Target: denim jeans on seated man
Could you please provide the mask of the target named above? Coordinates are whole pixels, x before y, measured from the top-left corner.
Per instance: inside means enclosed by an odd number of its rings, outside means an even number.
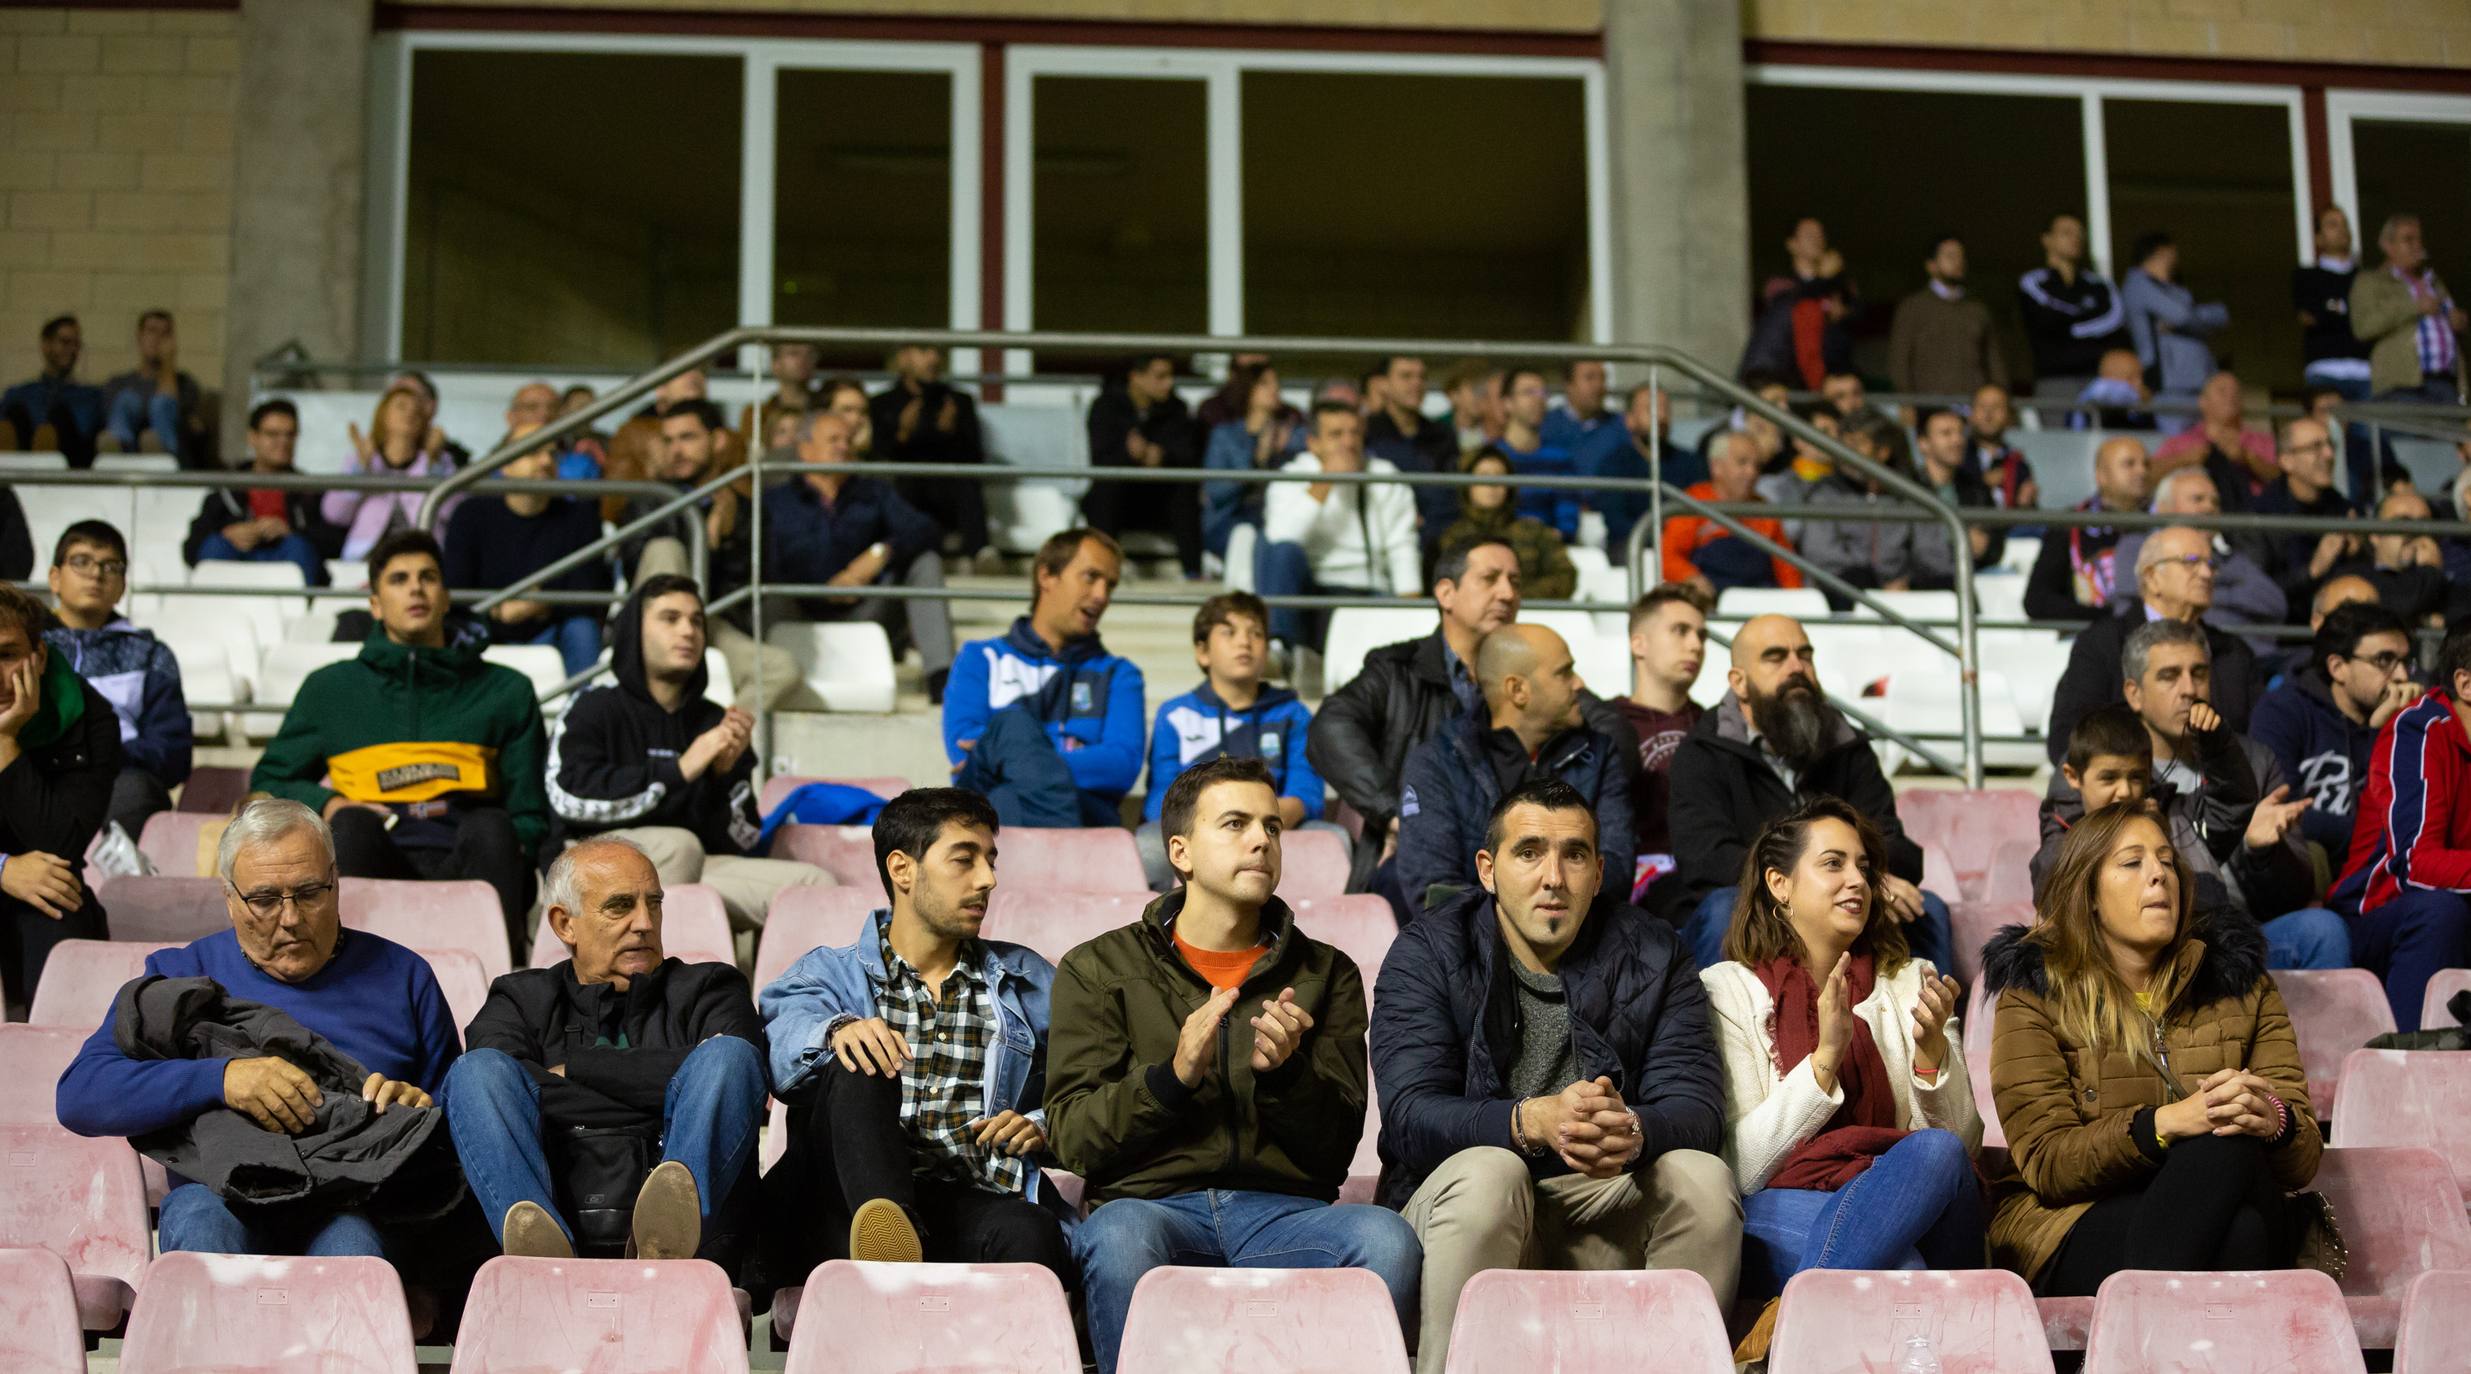
[[[164,452],[177,458],[181,456],[184,437],[178,396],[124,386],[113,396],[106,419],[106,429],[120,444],[124,452],[139,452],[141,434],[147,431],[154,433]]]
[[[586,671],[598,662],[602,647],[601,614],[591,611],[554,615],[545,628],[526,642],[533,645],[551,645],[559,650],[564,670],[570,676]]]
[[[1404,1331],[1416,1330],[1422,1251],[1412,1228],[1399,1213],[1371,1204],[1326,1204],[1310,1198],[1277,1193],[1211,1189],[1154,1200],[1121,1198],[1099,1205],[1072,1235],[1072,1252],[1082,1274],[1090,1339],[1102,1374],[1115,1372],[1132,1293],[1142,1275],[1161,1265],[1308,1269],[1365,1268],[1386,1285]]]
[[[2268,945],[2268,968],[2274,970],[2327,970],[2353,967],[2350,925],[2338,913],[2323,907],[2309,907],[2260,923]]]
[[[983,734],[966,753],[952,784],[983,794],[995,805],[1001,825],[1037,828],[1068,828],[1119,825],[1121,817],[1096,798],[1082,793],[1040,719],[1025,704],[1017,702],[989,716]]]
[[[562,1209],[544,1142],[539,1086],[521,1063],[503,1051],[483,1048],[465,1052],[448,1072],[443,1095],[449,1129],[470,1187],[493,1225],[518,1203],[531,1201],[555,1219],[572,1245],[576,1240],[574,1224]],[[683,1163],[694,1177],[702,1212],[707,1221],[727,1203],[734,1189],[754,1183],[752,1164],[767,1092],[763,1055],[750,1041],[720,1034],[693,1049],[669,1081],[662,1115],[662,1160]],[[716,1233],[706,1230],[706,1247],[710,1248]]]
[[[306,585],[323,586],[328,582],[324,560],[313,543],[299,533],[287,534],[282,539],[260,544],[250,550],[239,550],[223,533],[208,535],[200,547],[199,561],[291,562],[302,569]]]
[[[1308,551],[1299,542],[1258,543],[1255,564],[1256,593],[1266,598],[1306,595],[1367,596],[1376,594],[1365,588],[1324,583],[1314,577]],[[1269,629],[1272,639],[1293,646],[1322,650],[1330,615],[1329,611],[1294,608],[1273,608]]]
[[[388,1257],[380,1232],[369,1219],[357,1212],[320,1214],[311,1222],[287,1225],[243,1220],[204,1184],[184,1183],[170,1190],[163,1202],[158,1221],[158,1248],[162,1253],[183,1252],[256,1255],[299,1255],[311,1257]]]
[[[1729,886],[1711,890],[1684,922],[1681,933],[1686,946],[1702,970],[1724,961],[1723,947],[1739,888]],[[1954,946],[1951,916],[1945,901],[1935,893],[1922,891],[1923,915],[1904,927],[1910,953],[1914,958],[1926,960],[1941,972],[1952,975],[1955,967],[1951,960]]]

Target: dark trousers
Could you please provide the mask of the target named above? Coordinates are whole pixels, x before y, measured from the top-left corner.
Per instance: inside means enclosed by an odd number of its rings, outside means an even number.
[[[6,1002],[15,1009],[28,1006],[52,949],[65,939],[110,939],[102,908],[90,889],[81,908],[54,920],[32,906],[0,895],[0,986],[4,986]]]
[[[958,536],[961,556],[967,558],[988,547],[989,541],[984,492],[979,482],[950,478],[910,478],[896,480],[896,492],[935,521],[947,535]]]
[[[360,807],[345,807],[331,819],[339,875],[351,877],[415,880],[476,879],[488,883],[498,895],[517,967],[524,966],[530,931],[528,923],[537,880],[534,857],[517,838],[511,814],[498,807],[457,811],[452,844],[446,847],[397,845],[379,814]]]
[[[141,838],[145,821],[154,814],[171,809],[172,801],[169,791],[160,780],[138,768],[123,768],[115,780],[107,814],[110,821],[117,822],[133,842]]]
[[[2350,925],[2352,945],[2351,962],[2378,975],[2383,981],[2398,1028],[2406,1032],[2419,1029],[2427,985],[2437,972],[2471,964],[2471,904],[2454,892],[2407,887],[2372,912],[2353,914]]]
[[[2275,1253],[2274,1229],[2257,1201],[2268,1188],[2265,1143],[2248,1136],[2218,1137],[2207,1135],[2178,1140],[2168,1147],[2162,1167],[2139,1192],[2120,1194],[2098,1201],[2077,1221],[2034,1287],[2040,1297],[2092,1297],[2109,1275],[2126,1269],[2174,1271],[2256,1270],[2286,1266],[2292,1257]]]
[[[994,805],[1002,825],[1036,828],[1065,828],[1120,825],[1116,806],[1081,792],[1039,718],[1020,702],[990,715],[987,728],[964,758],[953,785],[980,793]]]
[[[1082,499],[1082,511],[1089,526],[1119,538],[1127,528],[1154,531],[1172,539],[1184,574],[1189,578],[1200,577],[1203,548],[1199,483],[1128,482],[1100,480],[1094,482]]]
[[[789,1133],[786,1154],[763,1179],[768,1269],[780,1282],[794,1282],[823,1260],[846,1257],[850,1218],[860,1205],[880,1197],[903,1206],[918,1227],[927,1261],[965,1263],[1035,1263],[1049,1268],[1068,1291],[1078,1287],[1078,1274],[1058,1215],[1016,1194],[994,1192],[963,1181],[917,1177],[912,1145],[900,1119],[901,1079],[849,1072],[828,1057],[816,1077],[789,1099]]]

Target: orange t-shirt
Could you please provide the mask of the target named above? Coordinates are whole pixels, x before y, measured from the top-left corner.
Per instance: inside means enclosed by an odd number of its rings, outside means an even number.
[[[1172,934],[1176,949],[1189,965],[1216,989],[1224,990],[1239,987],[1262,953],[1261,947],[1238,951],[1216,951],[1199,948],[1187,942],[1178,930]]]

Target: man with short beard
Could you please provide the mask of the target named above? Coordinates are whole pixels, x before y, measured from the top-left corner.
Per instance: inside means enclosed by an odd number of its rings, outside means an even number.
[[[1923,864],[1921,846],[1906,835],[1897,816],[1895,795],[1879,766],[1868,737],[1825,701],[1817,684],[1813,651],[1804,627],[1789,617],[1769,614],[1746,622],[1734,639],[1728,692],[1698,723],[1676,753],[1670,772],[1672,838],[1682,890],[1683,938],[1702,968],[1720,963],[1749,839],[1775,818],[1814,795],[1835,796],[1871,817],[1885,844],[1889,871],[1878,878],[1880,896],[1893,918],[1905,923],[1913,957],[1950,968],[1950,918],[1943,899],[1919,890]]]

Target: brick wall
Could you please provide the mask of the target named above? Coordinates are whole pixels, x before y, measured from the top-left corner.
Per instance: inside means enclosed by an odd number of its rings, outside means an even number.
[[[0,378],[11,383],[35,374],[40,321],[66,310],[78,313],[85,330],[80,376],[95,383],[134,364],[134,318],[144,308],[170,308],[179,322],[180,365],[211,389],[221,386],[230,247],[238,14],[227,12],[0,8],[0,264]]]

